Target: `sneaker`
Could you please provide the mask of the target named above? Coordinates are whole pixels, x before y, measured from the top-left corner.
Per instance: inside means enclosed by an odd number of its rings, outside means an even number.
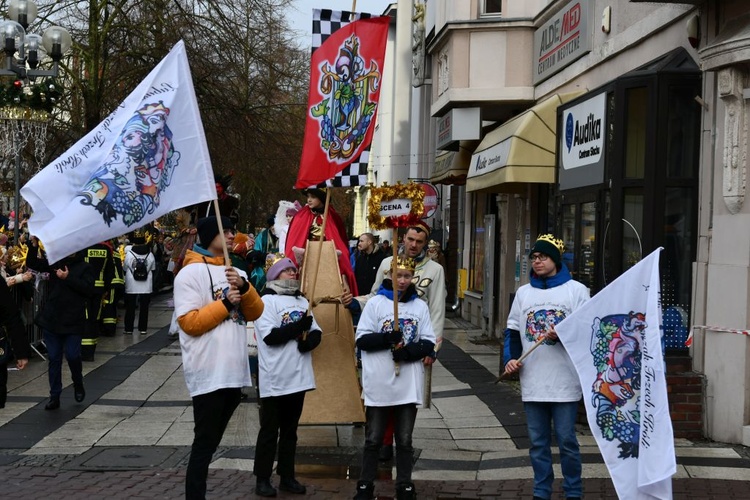
[[[144,330],[139,332],[141,336],[142,335],[146,335],[147,333],[148,332]]]
[[[279,490],[285,491],[296,494],[306,494],[306,487],[300,483],[294,478],[286,478],[282,477],[279,484]]]
[[[353,499],[356,500],[372,500],[374,497],[374,485],[372,482],[364,481],[358,481],[357,486],[357,492]]]
[[[124,331],[124,334],[127,335],[131,335],[134,333],[131,331]]]
[[[403,484],[398,486],[396,490],[396,500],[414,500],[417,498],[415,488],[413,483]]]
[[[179,332],[169,332],[168,334],[168,338],[171,340],[177,340],[179,337]]]

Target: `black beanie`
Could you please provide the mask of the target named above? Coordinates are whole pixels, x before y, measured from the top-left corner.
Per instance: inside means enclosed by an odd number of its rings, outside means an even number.
[[[197,225],[197,229],[199,244],[202,248],[207,249],[210,244],[219,233],[219,229],[217,219],[215,216],[209,216],[198,220]],[[234,225],[230,218],[222,215],[221,219],[224,229],[234,229]]]
[[[559,270],[562,266],[562,254],[564,250],[564,242],[551,234],[545,234],[539,236],[530,250],[529,255],[530,256],[537,252],[549,256],[555,263]]]

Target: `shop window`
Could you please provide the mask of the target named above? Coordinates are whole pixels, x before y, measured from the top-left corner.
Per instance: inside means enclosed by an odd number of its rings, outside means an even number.
[[[580,239],[578,247],[579,263],[578,268],[579,274],[577,279],[590,289],[594,286],[596,251],[596,243],[595,239],[596,227],[596,202],[581,203],[581,226]]]
[[[484,4],[483,13],[484,14],[498,15],[502,13],[502,0],[484,0]]]
[[[563,262],[565,263],[574,279],[577,279],[577,262],[575,249],[576,245],[575,229],[576,225],[576,211],[577,205],[573,204],[567,204],[562,207],[562,225],[561,236],[565,245],[565,252],[563,255]]]
[[[691,278],[691,243],[694,237],[690,230],[694,224],[691,208],[694,202],[691,188],[667,188],[665,193],[664,236],[664,248],[660,260],[660,269],[662,289],[662,306],[664,321],[665,347],[670,348],[683,348],[688,334],[688,321],[690,306]]]
[[[648,114],[648,94],[646,86],[627,89],[626,94],[626,115],[625,170],[625,177],[631,179],[643,179],[645,171],[646,157],[645,151],[646,147],[646,129]]]
[[[622,259],[622,273],[632,267],[642,259],[643,255],[642,239],[643,227],[644,196],[641,189],[626,189],[624,192],[624,198],[622,228],[623,241],[622,244],[623,252]]]
[[[471,257],[469,283],[469,289],[479,292],[484,292],[484,283],[485,237],[484,216],[486,212],[487,202],[487,195],[477,195],[475,198],[475,207],[472,215],[471,252]]]
[[[695,110],[695,90],[690,87],[683,87],[671,86],[668,95],[668,111],[666,136],[667,160],[667,177],[688,179],[693,177],[695,161],[698,155],[699,142],[695,132],[700,128],[700,116]]]

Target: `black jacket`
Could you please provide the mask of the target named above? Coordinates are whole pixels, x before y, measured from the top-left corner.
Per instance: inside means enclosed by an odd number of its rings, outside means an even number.
[[[377,249],[370,254],[359,253],[356,258],[354,272],[356,278],[358,291],[360,295],[365,295],[369,294],[376,280],[377,271],[381,263],[386,257],[385,253],[381,249]]]
[[[16,359],[29,359],[31,352],[26,332],[23,325],[18,307],[4,279],[0,279],[0,320],[10,341],[12,349]],[[3,365],[0,369],[6,369]]]
[[[95,285],[96,277],[94,268],[85,261],[81,253],[65,258],[51,266],[42,258],[37,255],[38,248],[31,246],[27,256],[27,267],[38,271],[50,273],[48,296],[41,310],[35,319],[35,323],[40,327],[55,334],[83,334],[87,327],[87,301],[93,298],[98,293]],[[69,273],[65,280],[56,277],[56,269],[63,269],[67,266]]]

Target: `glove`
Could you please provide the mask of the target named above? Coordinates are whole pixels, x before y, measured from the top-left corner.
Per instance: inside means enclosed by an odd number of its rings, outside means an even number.
[[[392,352],[392,357],[395,362],[399,362],[406,361],[409,359],[409,354],[406,348],[399,348],[398,349],[394,349]]]
[[[386,340],[389,344],[396,345],[403,340],[403,336],[401,330],[386,332],[385,335]]]
[[[313,317],[310,315],[306,315],[296,322],[301,332],[308,331],[309,331],[312,326],[313,321]]]

